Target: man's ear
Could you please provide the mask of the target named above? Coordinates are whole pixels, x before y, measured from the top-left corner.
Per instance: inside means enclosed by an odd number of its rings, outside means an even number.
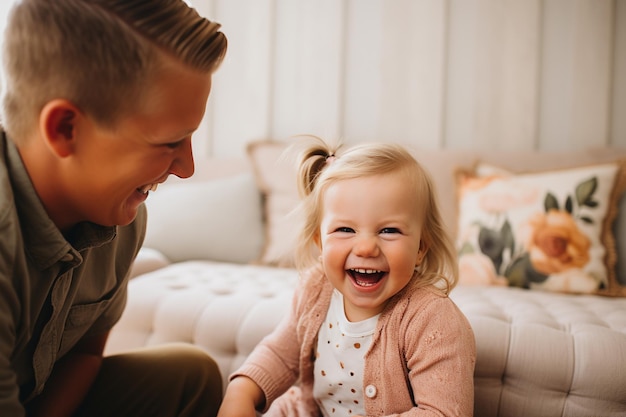
[[[80,112],[76,106],[68,100],[62,99],[55,99],[50,101],[45,105],[40,113],[39,122],[41,135],[48,146],[58,157],[66,157],[74,152],[76,133],[76,122]]]

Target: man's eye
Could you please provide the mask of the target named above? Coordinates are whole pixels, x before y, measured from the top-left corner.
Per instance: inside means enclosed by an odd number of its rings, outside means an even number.
[[[391,234],[400,233],[400,231],[398,228],[388,227],[389,228],[385,228],[381,229],[380,233],[383,234]]]
[[[355,231],[351,228],[347,227],[340,227],[335,230],[337,232],[349,233],[353,233]]]
[[[182,139],[181,141],[173,142],[165,144],[165,146],[171,149],[176,149],[182,145],[183,141]]]

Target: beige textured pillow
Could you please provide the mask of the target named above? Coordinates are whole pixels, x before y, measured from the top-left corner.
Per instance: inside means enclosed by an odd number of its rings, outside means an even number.
[[[300,227],[300,223],[293,212],[299,201],[295,163],[285,158],[283,154],[287,146],[286,143],[268,140],[251,142],[247,147],[247,153],[252,165],[258,186],[262,193],[264,199],[265,243],[259,262],[266,265],[286,267],[294,267],[294,247]]]
[[[164,183],[155,193],[151,193],[146,203],[148,212],[147,227],[144,246],[158,250],[173,262],[192,260],[205,260],[241,263],[248,263],[257,259],[263,245],[262,214],[259,192],[251,171],[239,174],[210,180]]]
[[[626,289],[620,286],[615,276],[616,252],[612,226],[618,210],[618,202],[626,186],[626,164],[622,161],[611,163],[591,165],[550,171],[516,174],[480,163],[474,172],[459,171],[457,176],[459,208],[457,246],[459,251],[460,284],[510,285],[527,288],[570,293],[596,293],[606,295],[626,295]]]

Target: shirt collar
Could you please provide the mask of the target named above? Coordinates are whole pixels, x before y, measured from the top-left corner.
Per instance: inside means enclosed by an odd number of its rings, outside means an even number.
[[[16,147],[2,131],[2,141],[6,143],[7,165],[11,180],[16,205],[24,241],[25,249],[31,259],[39,268],[44,269],[48,268],[60,261],[68,259],[66,255],[70,253],[75,261],[81,259],[79,252],[85,249],[100,246],[113,240],[116,235],[116,227],[106,227],[87,222],[80,223],[75,226],[68,241],[50,218],[36,192]]]

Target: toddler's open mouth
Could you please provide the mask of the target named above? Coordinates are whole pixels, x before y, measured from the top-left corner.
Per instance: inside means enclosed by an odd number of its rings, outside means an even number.
[[[356,284],[361,287],[370,287],[375,285],[386,275],[385,271],[366,269],[356,268],[358,269],[348,269],[347,272],[351,277]]]

